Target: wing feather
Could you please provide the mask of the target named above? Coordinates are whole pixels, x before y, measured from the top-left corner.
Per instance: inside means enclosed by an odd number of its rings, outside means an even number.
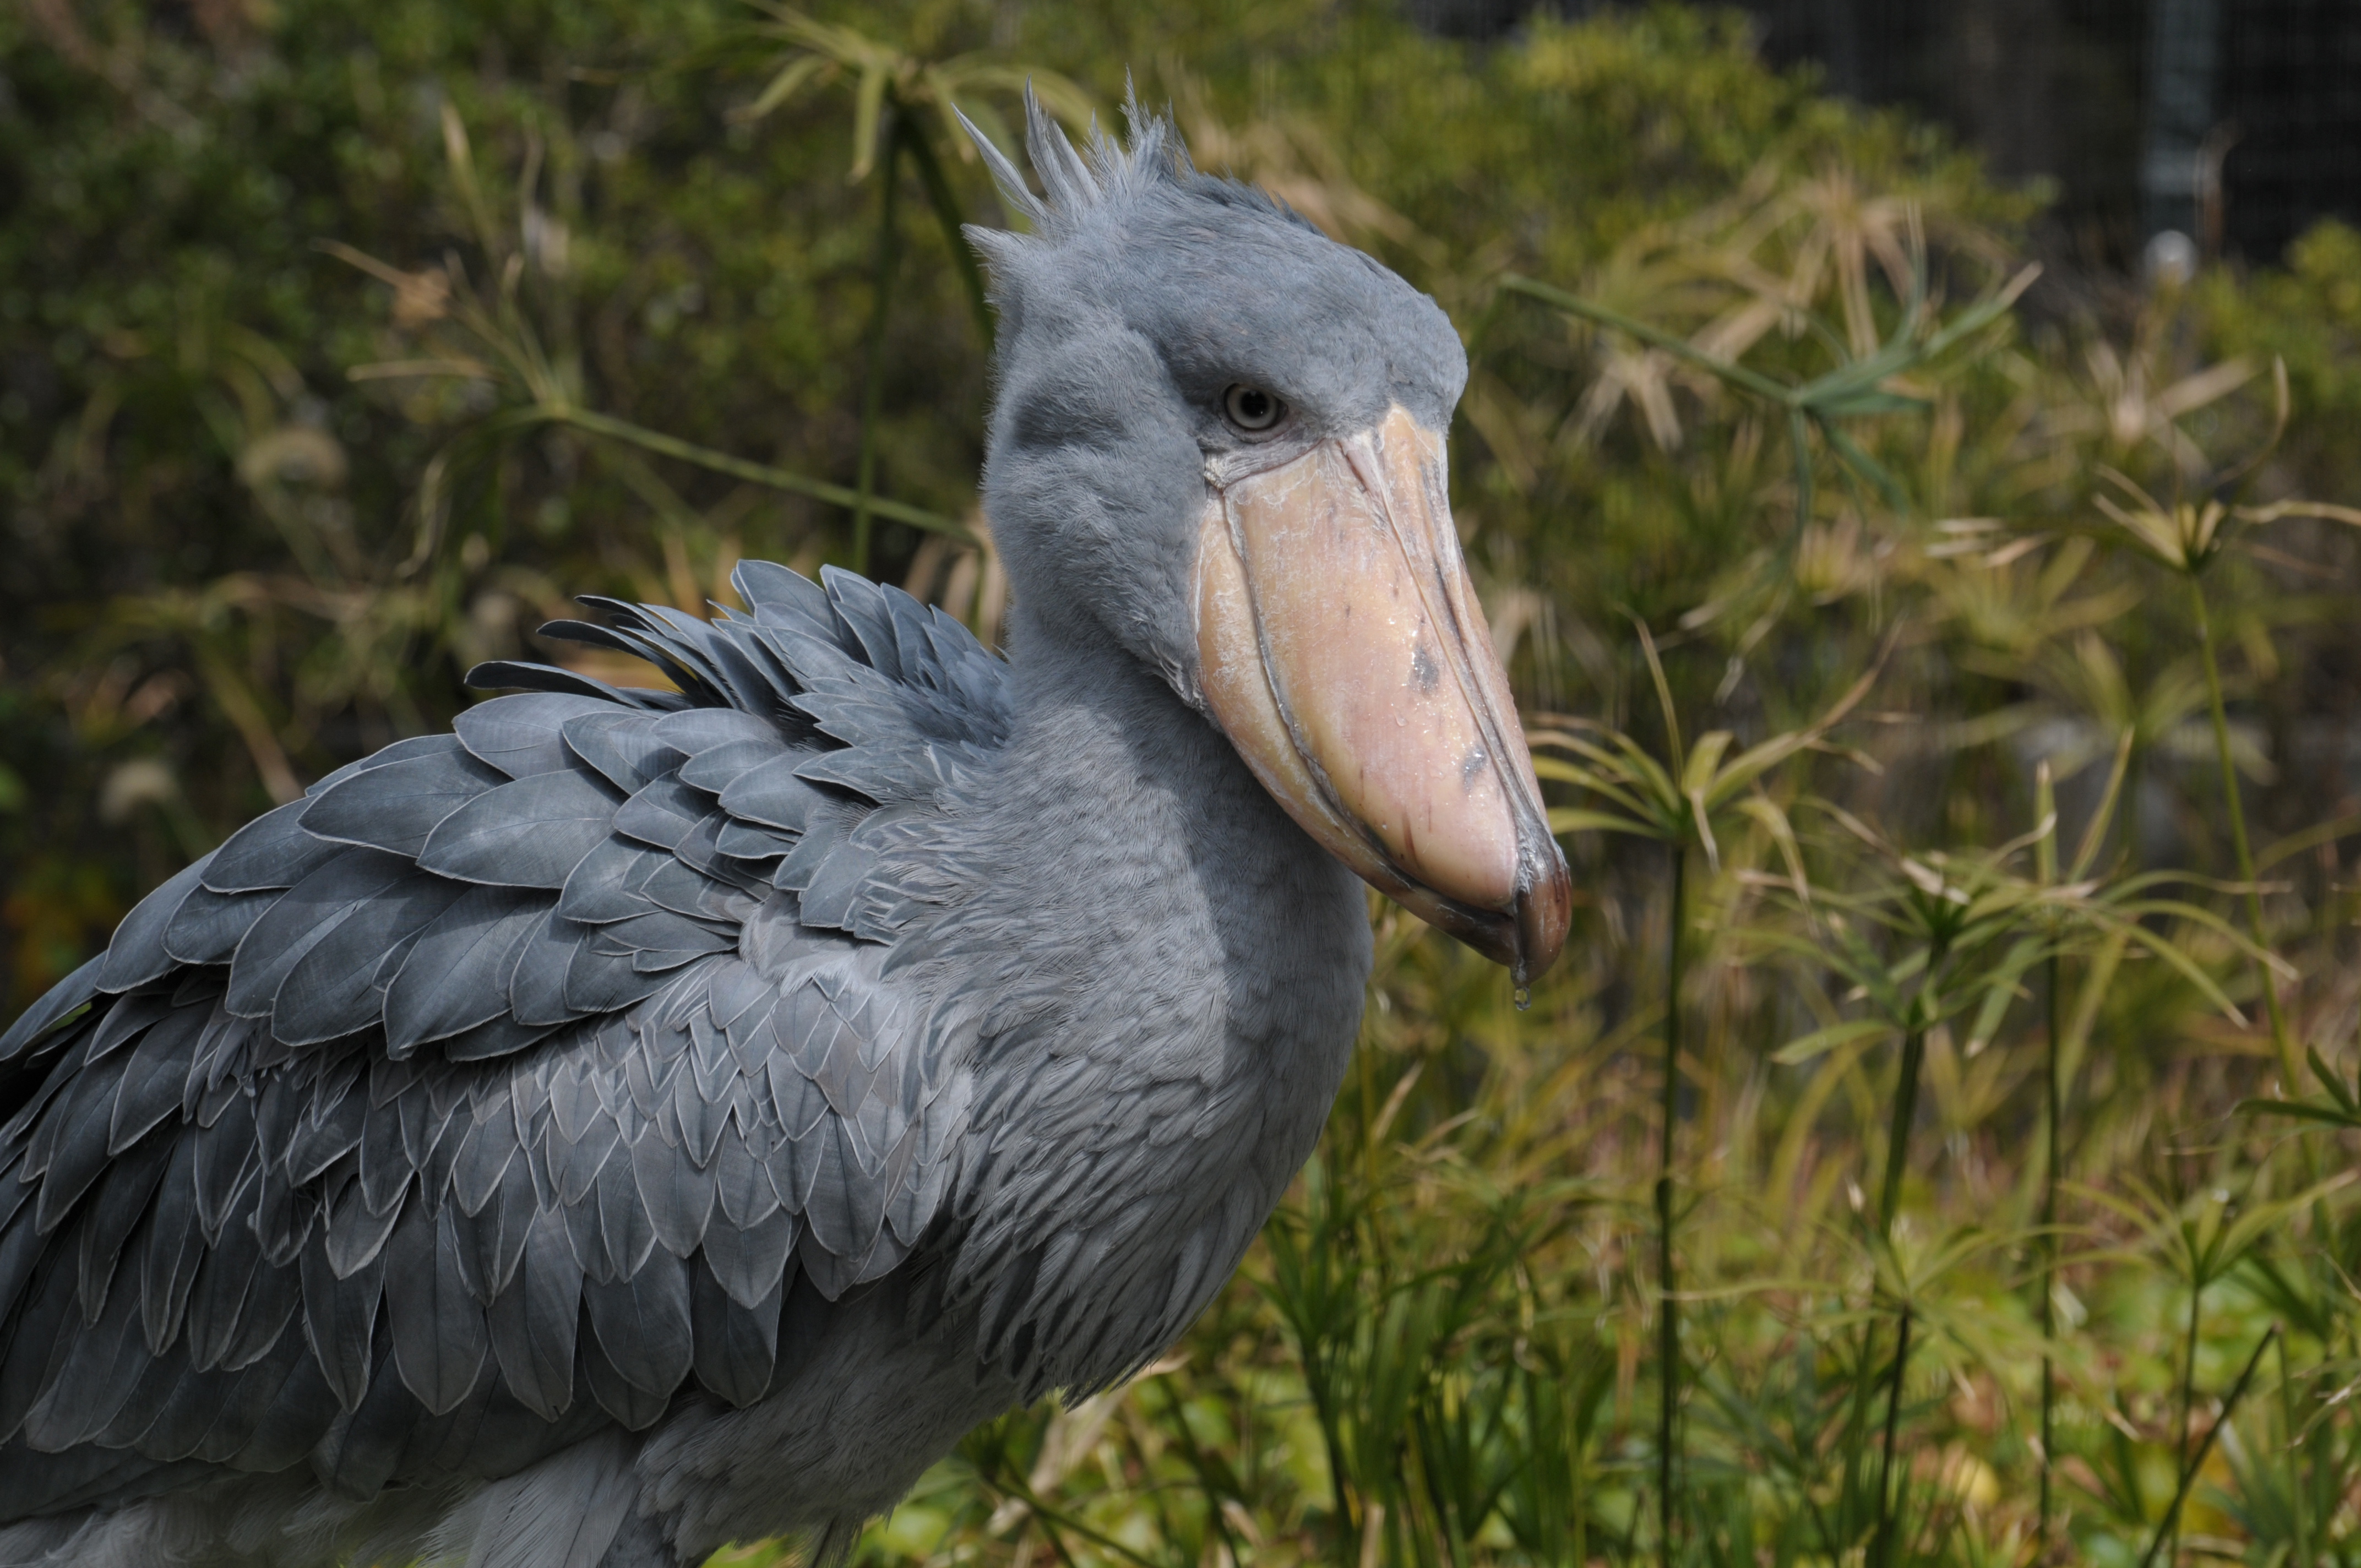
[[[310,803],[299,799],[267,813],[233,834],[212,856],[202,879],[205,888],[221,894],[286,889],[295,886],[319,866],[340,853],[338,848],[302,828],[301,820]]]
[[[450,1220],[430,1210],[422,1199],[414,1198],[386,1245],[383,1291],[395,1365],[403,1384],[430,1415],[441,1415],[454,1409],[471,1391],[489,1345],[482,1313],[466,1288],[457,1259],[457,1239]]]
[[[385,1263],[381,1247],[367,1262],[341,1277],[335,1271],[326,1247],[306,1247],[300,1255],[299,1267],[303,1301],[303,1326],[313,1357],[340,1408],[348,1412],[357,1408],[368,1387]]]
[[[500,786],[472,799],[437,825],[416,857],[419,867],[458,881],[508,887],[560,890],[576,864],[608,834],[620,798],[609,785],[591,775],[572,770],[532,775]]]
[[[565,770],[570,763],[561,729],[566,721],[585,715],[610,711],[613,704],[600,696],[535,692],[492,698],[462,712],[454,722],[454,730],[469,753],[512,779]]]
[[[233,959],[226,1004],[233,1015],[248,1018],[269,1017],[280,986],[297,964],[349,919],[416,875],[407,858],[379,850],[339,845],[330,858],[317,863],[298,883],[272,901],[238,944],[238,956]]]
[[[512,976],[526,942],[547,917],[545,906],[529,892],[480,885],[467,889],[423,929],[386,990],[383,1014],[388,1050],[399,1058],[431,1041],[444,1039],[510,1014]]]
[[[690,1374],[693,1357],[688,1267],[680,1260],[658,1253],[629,1277],[607,1282],[586,1280],[583,1295],[598,1347],[618,1374],[642,1393],[667,1398]]]
[[[388,962],[401,962],[426,929],[470,890],[459,884],[413,872],[385,887],[343,919],[290,969],[273,994],[270,1005],[271,1033],[283,1046],[320,1045],[380,1024],[385,998],[375,979]]]
[[[170,1139],[146,1139],[130,1156],[112,1162],[76,1225],[80,1297],[85,1321],[95,1321],[108,1299],[115,1275],[134,1229],[144,1217],[174,1149]],[[137,1289],[127,1289],[120,1294],[137,1300]]]
[[[207,856],[182,869],[143,898],[115,930],[95,981],[99,990],[116,994],[157,981],[169,972],[176,961],[165,947],[165,933],[184,899],[197,890],[211,862]],[[0,1042],[15,1039],[26,1022],[21,1019]],[[4,1043],[0,1045],[0,1059],[10,1054]]]
[[[699,1382],[714,1394],[740,1409],[756,1402],[768,1391],[776,1364],[780,1310],[785,1285],[784,1274],[775,1269],[769,1275],[766,1293],[752,1303],[742,1303],[705,1269],[695,1269],[690,1280],[695,1372]]]
[[[111,1423],[135,1389],[146,1363],[136,1300],[126,1290],[85,1331],[71,1336],[46,1390],[26,1413],[22,1435],[28,1447],[57,1453],[93,1439]]]
[[[574,1398],[577,1337],[584,1277],[558,1212],[539,1209],[530,1223],[512,1282],[496,1297],[489,1316],[489,1338],[508,1387],[520,1400],[545,1420],[555,1420],[570,1407]]]
[[[176,965],[197,967],[227,963],[253,926],[281,896],[277,890],[245,894],[222,894],[200,885],[192,889],[175,906],[159,940],[166,955]]]
[[[478,703],[445,735],[401,742],[328,776],[143,899],[97,959],[0,1035],[0,1060],[33,1076],[0,1137],[0,1431],[70,1450],[0,1484],[48,1500],[126,1497],[217,1467],[312,1464],[334,1488],[357,1496],[437,1467],[521,1466],[608,1423],[642,1430],[691,1378],[732,1404],[761,1398],[840,1295],[919,1245],[944,1203],[970,1095],[916,1012],[888,1002],[884,959],[926,895],[912,883],[940,792],[1005,737],[1004,668],[953,624],[894,591],[831,572],[823,586],[751,562],[737,576],[751,613],[705,622],[672,610],[611,607],[614,628],[577,633],[655,660],[682,691],[623,690],[548,668],[495,664],[478,673],[535,688]]]
[[[659,720],[653,716],[609,710],[580,715],[563,725],[563,736],[567,751],[626,796],[666,774],[687,759],[661,738]]]
[[[434,827],[467,801],[510,780],[508,773],[471,754],[456,737],[438,737],[445,745],[401,762],[358,773],[307,799],[296,819],[303,831],[320,839],[374,847],[415,858]]]

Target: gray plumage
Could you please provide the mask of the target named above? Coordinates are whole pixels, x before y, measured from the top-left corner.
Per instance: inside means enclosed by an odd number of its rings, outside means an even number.
[[[1197,175],[1159,120],[1079,155],[1035,108],[1029,140],[1046,199],[985,148],[1032,237],[979,231],[1004,321],[986,497],[1016,593],[1011,663],[908,596],[830,570],[818,584],[752,562],[733,580],[748,609],[708,622],[664,609],[601,602],[607,622],[547,630],[651,660],[679,691],[623,690],[541,664],[486,665],[477,684],[526,688],[336,773],[155,891],[84,965],[0,1038],[0,1563],[360,1560],[427,1552],[490,1568],[693,1562],[723,1541],[802,1528],[831,1552],[973,1423],[1053,1387],[1104,1387],[1152,1359],[1218,1289],[1314,1141],[1352,1045],[1370,951],[1361,886],[1274,805],[1196,699],[1188,577],[1224,384],[1274,388],[1317,434],[1361,429],[1395,403],[1440,429],[1465,377],[1458,340],[1432,302],[1246,189]]]

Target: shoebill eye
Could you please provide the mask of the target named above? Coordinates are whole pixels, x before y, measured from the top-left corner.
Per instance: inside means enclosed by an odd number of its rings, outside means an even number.
[[[1285,404],[1264,389],[1241,384],[1233,384],[1224,393],[1224,411],[1229,422],[1242,432],[1257,433],[1272,428],[1285,414]]]

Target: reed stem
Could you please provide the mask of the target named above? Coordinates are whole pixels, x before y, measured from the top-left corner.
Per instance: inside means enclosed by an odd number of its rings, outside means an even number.
[[[1660,1166],[1654,1194],[1659,1231],[1659,1353],[1661,1367],[1657,1455],[1661,1563],[1670,1568],[1675,1552],[1676,1442],[1681,1372],[1679,1319],[1675,1294],[1674,1172],[1678,1107],[1678,1064],[1682,1043],[1681,994],[1686,894],[1686,845],[1676,839],[1671,846],[1671,903],[1667,959],[1661,1116]]]
[[[2056,1333],[2057,1203],[2062,1171],[2062,960],[2054,944],[2045,959],[2045,1135],[2044,1182],[2040,1213],[2039,1321],[2043,1342],[2040,1373],[2039,1481],[2036,1540],[2043,1555],[2052,1552],[2056,1370],[2051,1354]],[[2037,767],[2035,813],[2038,837],[2035,848],[2037,876],[2045,890],[2059,883],[2059,826],[2053,775],[2047,759]]]
[[[2259,950],[2269,952],[2263,911],[2234,758],[2216,651],[2202,578],[2192,571],[2187,578],[2208,696],[2211,721],[2221,773],[2224,801],[2252,938]],[[2301,1090],[2292,1043],[2267,956],[2257,959],[2263,1000],[2282,1078],[2282,1092],[2292,1097]]]
[[[2039,1320],[2044,1344],[2041,1361],[2039,1496],[2037,1535],[2045,1552],[2049,1549],[2053,1502],[2055,1366],[2048,1346],[2054,1343],[2056,1328],[2055,1294],[2057,1201],[2062,1166],[2062,1135],[2060,960],[2054,952],[2048,959],[2046,980],[2048,1024],[2045,1098],[2045,1178],[2041,1213]]]
[[[2180,1380],[2175,1457],[2186,1468],[2190,1468],[2189,1449],[2194,1402],[2194,1366],[2202,1321],[2202,1296],[2204,1283],[2202,1274],[2192,1273],[2186,1341]],[[2178,1497],[2168,1524],[2167,1564],[2178,1563],[2180,1503]]]
[[[2147,1548],[2138,1562],[2137,1568],[2150,1568],[2169,1535],[2174,1541],[2176,1551],[2179,1524],[2186,1499],[2220,1432],[2229,1422],[2260,1364],[2266,1351],[2282,1332],[2276,1323],[2257,1344],[2244,1370],[2223,1403],[2221,1412],[2200,1442],[2194,1454],[2188,1455],[2182,1465],[2174,1496]]]
[[[1879,1215],[1881,1234],[1890,1240],[1898,1213],[1906,1163],[1908,1135],[1913,1124],[1925,1051],[1926,1035],[1923,1025],[1911,1028],[1905,1037],[1890,1125],[1886,1167],[1882,1186]]]
[[[963,215],[924,124],[913,118],[908,125],[906,147],[937,220],[984,347],[989,354],[996,340],[985,279],[975,253],[961,231]]]
[[[2281,1415],[2289,1463],[2291,1555],[2287,1568],[2310,1568],[2313,1561],[2308,1529],[2301,1446],[2301,1436],[2284,1336],[2278,1343]]]
[[[898,174],[907,130],[898,105],[889,104],[885,155],[878,173],[881,184],[877,236],[873,265],[874,294],[868,329],[856,474],[851,570],[865,576],[869,573],[873,499],[888,318],[898,255]]]
[[[520,411],[513,422],[518,425],[559,424],[612,439],[747,482],[797,494],[850,510],[861,499],[853,489],[699,445],[596,411],[561,404],[538,404]],[[872,498],[869,504],[873,514],[972,543],[974,534],[956,519],[886,498]]]
[[[1892,1477],[1898,1434],[1898,1420],[1910,1344],[1912,1313],[1906,1303],[1900,1310],[1896,1349],[1892,1371],[1883,1433],[1878,1495],[1878,1523],[1871,1562],[1874,1568],[1889,1568],[1892,1528],[1895,1512],[1892,1494]]]

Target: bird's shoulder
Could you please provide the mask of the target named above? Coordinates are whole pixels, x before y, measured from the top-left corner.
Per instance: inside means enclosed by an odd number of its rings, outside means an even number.
[[[463,712],[453,733],[397,742],[255,821],[140,903],[107,948],[0,1036],[0,1519],[154,1485],[159,1465],[312,1464],[339,1487],[366,1494],[396,1474],[505,1465],[604,1421],[642,1428],[691,1379],[734,1404],[763,1393],[797,1317],[897,1266],[933,1223],[969,1101],[958,1063],[885,963],[939,890],[914,879],[909,846],[950,788],[1006,740],[1005,667],[947,617],[846,574],[818,583],[751,563],[736,577],[750,610],[708,622],[663,609],[609,605],[610,625],[554,629],[650,658],[677,690],[619,690],[555,666],[493,665],[479,682],[527,688]]]
[[[426,1047],[466,1060],[510,1053],[573,1022],[629,1007],[698,957],[734,950],[759,911],[799,935],[890,945],[932,895],[906,850],[948,790],[1006,742],[1012,712],[1005,665],[955,620],[895,589],[829,569],[818,584],[768,563],[743,562],[732,578],[751,609],[706,621],[666,608],[598,600],[610,623],[555,622],[545,633],[645,658],[678,689],[618,688],[559,665],[499,662],[470,672],[471,685],[523,688],[465,710],[450,733],[401,740],[334,773],[159,887],[123,921],[105,953],[63,981],[0,1036],[2,1063],[82,1006],[196,970],[226,969],[228,1010],[259,1019],[282,1047],[311,1047],[380,1024],[392,1058]]]

